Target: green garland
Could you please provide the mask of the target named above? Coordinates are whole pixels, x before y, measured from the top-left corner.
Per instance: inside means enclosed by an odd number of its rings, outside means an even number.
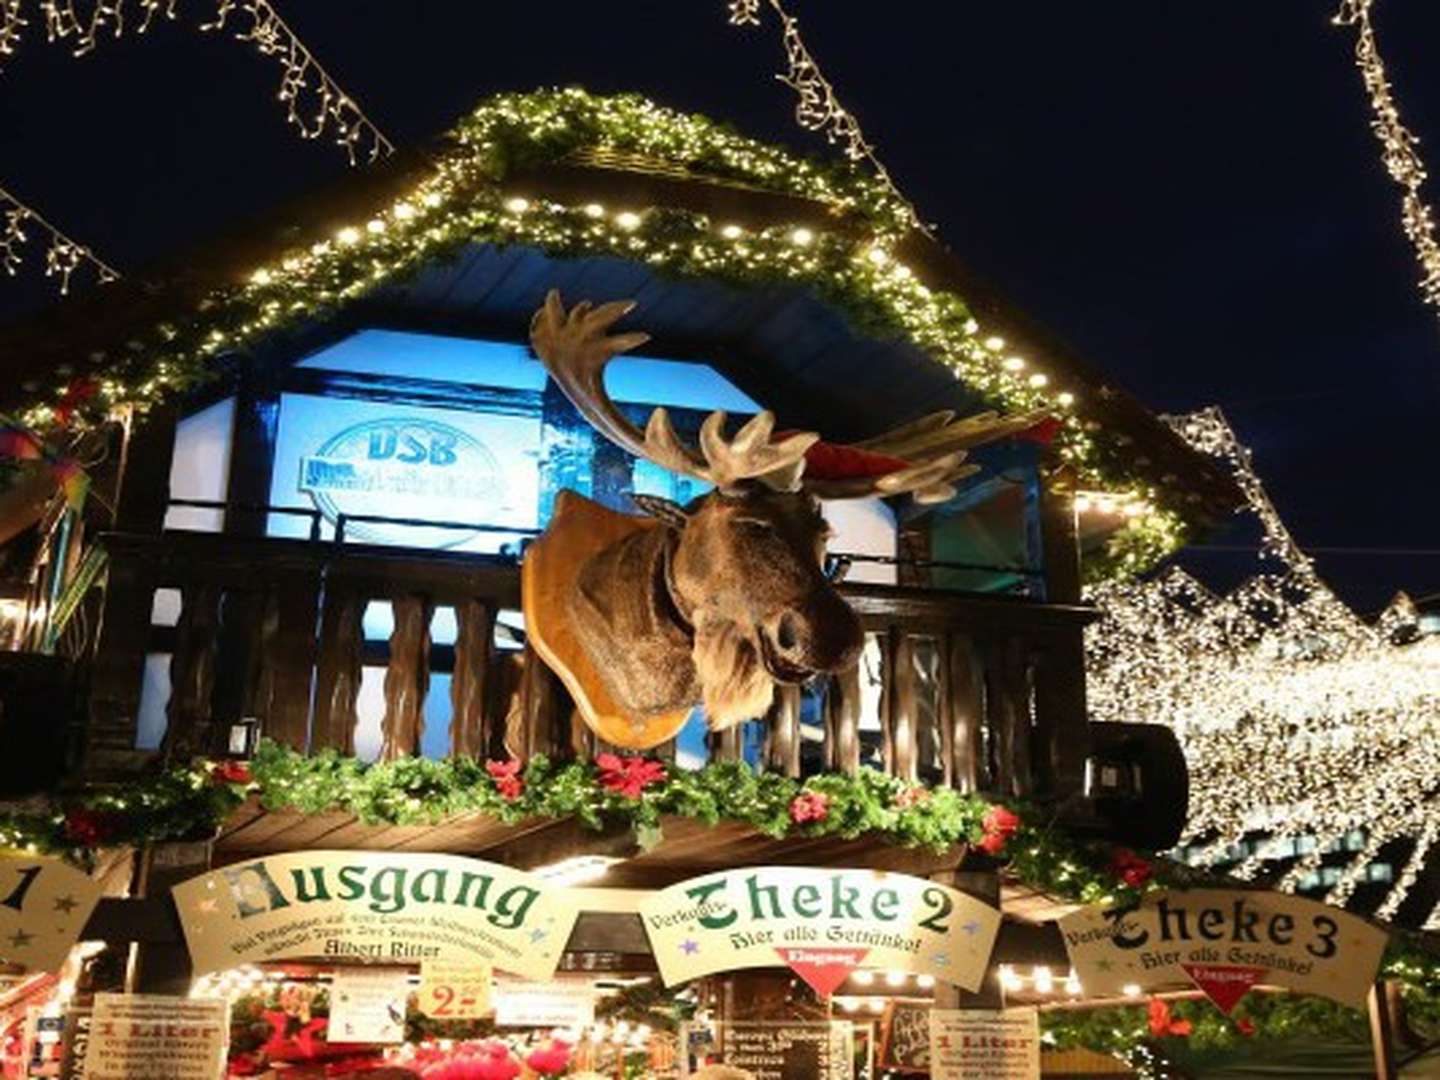
[[[436,260],[455,257],[469,244],[530,245],[556,257],[607,254],[645,263],[670,278],[722,280],[739,285],[802,284],[842,310],[862,333],[907,339],[943,364],[992,405],[1009,411],[1044,410],[1063,418],[1056,449],[1087,484],[1121,491],[1158,507],[1164,496],[1133,473],[1133,455],[1104,439],[1097,426],[1074,418],[1074,390],[1052,384],[1047,374],[1016,365],[999,340],[986,336],[959,296],[924,286],[894,253],[908,226],[908,210],[881,184],[849,165],[818,163],[741,136],[703,117],[680,114],[633,95],[600,97],[572,88],[495,96],[460,123],[452,134],[457,145],[412,192],[369,219],[255,271],[248,283],[217,292],[191,317],[158,326],[150,340],[135,342],[128,360],[101,373],[85,414],[96,419],[121,402],[142,408],[213,377],[220,354],[255,345],[268,335],[332,313],[386,281],[404,279]],[[782,226],[746,231],[682,210],[563,205],[518,197],[499,186],[517,167],[561,161],[584,148],[635,153],[756,187],[814,199],[833,210],[843,227],[832,230]],[[1155,541],[1179,543],[1176,517],[1162,510],[1149,530],[1150,541],[1117,564],[1130,572],[1172,548],[1155,551]],[[24,416],[31,425],[43,429],[53,417],[53,403],[36,402]]]

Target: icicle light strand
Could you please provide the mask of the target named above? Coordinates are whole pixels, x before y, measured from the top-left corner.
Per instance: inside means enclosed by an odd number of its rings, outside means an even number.
[[[1356,34],[1355,56],[1374,115],[1370,125],[1382,147],[1382,162],[1390,175],[1402,188],[1402,222],[1404,231],[1414,248],[1421,270],[1420,289],[1426,303],[1440,310],[1440,244],[1436,238],[1432,213],[1421,195],[1427,173],[1418,149],[1419,139],[1403,123],[1392,92],[1371,19],[1372,0],[1343,0],[1334,21],[1337,25],[1354,27]]]
[[[60,294],[68,294],[73,275],[82,267],[93,267],[97,280],[102,284],[118,280],[119,272],[99,258],[86,246],[73,240],[4,188],[0,186],[0,268],[9,276],[16,277],[25,260],[31,228],[44,234],[46,246],[44,258],[46,277],[56,277]]]

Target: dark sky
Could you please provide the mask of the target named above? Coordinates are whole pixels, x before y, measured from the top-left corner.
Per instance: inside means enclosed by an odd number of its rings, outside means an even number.
[[[788,0],[813,50],[906,192],[959,255],[1156,409],[1178,411],[1218,402],[1230,413],[1293,529],[1348,599],[1367,608],[1397,589],[1440,591],[1440,501],[1435,480],[1440,412],[1440,318],[1419,303],[1414,261],[1398,225],[1397,192],[1380,167],[1347,31],[1330,26],[1333,0],[1285,0],[1230,4],[1154,0],[846,3]],[[291,135],[273,98],[275,71],[247,46],[194,29],[214,0],[180,0],[181,20],[74,60],[35,26],[0,78],[0,180],[123,270],[130,270],[345,173],[341,152]],[[664,103],[730,120],[752,135],[815,147],[790,121],[790,92],[771,78],[783,59],[773,18],[761,30],[728,28],[723,0],[511,4],[463,0],[275,0],[305,41],[397,144],[435,135],[487,93],[557,84],[643,92]],[[1380,0],[1375,19],[1405,117],[1440,171],[1440,4]],[[1205,576],[1228,582],[1254,565],[1243,555],[1211,549],[1186,556]],[[32,282],[0,286],[0,314],[11,315],[45,295]],[[1213,546],[1244,542],[1238,532],[1211,538]]]

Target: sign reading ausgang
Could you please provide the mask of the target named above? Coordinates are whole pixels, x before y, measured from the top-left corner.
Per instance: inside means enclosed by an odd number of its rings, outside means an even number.
[[[1059,920],[1070,961],[1088,995],[1119,993],[1126,984],[1149,990],[1193,982],[1209,993],[1217,986],[1247,988],[1258,981],[1320,996],[1361,1008],[1378,969],[1388,935],[1360,918],[1317,902],[1274,891],[1197,890],[1148,895],[1138,909],[1088,907]]]
[[[249,963],[299,958],[348,958],[393,963],[448,959],[485,963],[535,980],[552,977],[578,914],[563,891],[528,873],[497,864],[457,856],[359,851],[303,851],[269,856],[216,870],[173,887],[173,894],[197,975]]]
[[[906,875],[866,871],[773,867],[750,868],[696,878],[672,886],[642,901],[639,908],[663,981],[670,986],[707,974],[744,968],[789,965],[815,984],[814,969],[837,966],[844,971],[859,966],[923,973],[974,991],[981,984],[1000,923],[999,911],[954,889]]]

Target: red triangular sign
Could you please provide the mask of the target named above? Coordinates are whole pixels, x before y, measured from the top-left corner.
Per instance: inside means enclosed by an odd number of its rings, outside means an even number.
[[[863,961],[869,950],[862,948],[777,947],[776,951],[784,963],[799,975],[822,998],[829,997]]]
[[[1192,981],[1212,1002],[1222,1013],[1229,1015],[1236,1005],[1265,973],[1266,969],[1245,966],[1225,965],[1185,964],[1183,968]]]

